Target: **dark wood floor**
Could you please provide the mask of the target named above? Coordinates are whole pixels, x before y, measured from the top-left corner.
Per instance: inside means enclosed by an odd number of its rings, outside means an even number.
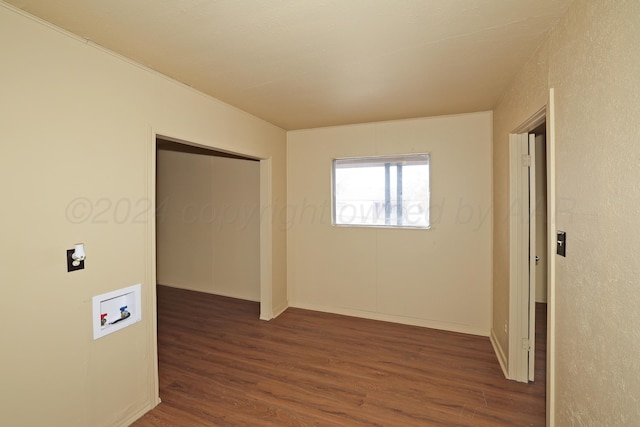
[[[266,322],[258,320],[259,307],[256,303],[158,286],[158,337],[161,404],[136,422],[135,426],[504,426],[545,426],[544,334],[545,306],[539,308],[540,330],[535,384],[523,384],[505,380],[488,338],[290,308],[276,319]]]

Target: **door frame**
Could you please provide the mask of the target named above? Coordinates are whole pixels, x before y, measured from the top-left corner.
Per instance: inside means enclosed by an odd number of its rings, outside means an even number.
[[[549,88],[549,94],[546,127],[547,136],[546,141],[547,181],[547,328],[546,383],[546,426],[555,427],[555,339],[556,321],[555,306],[556,284],[555,278],[556,262],[556,183],[556,166],[555,147],[556,143],[555,126],[555,103],[554,88]]]
[[[157,183],[156,182],[157,164],[155,156],[157,149],[156,142],[158,138],[168,141],[214,151],[218,151],[258,160],[260,169],[259,193],[260,249],[260,320],[270,320],[274,318],[274,312],[272,298],[272,236],[273,213],[270,208],[272,195],[272,162],[270,158],[262,158],[250,153],[239,151],[231,151],[211,145],[204,145],[168,136],[163,133],[154,132],[153,138],[154,154],[152,169],[152,187],[150,197],[152,204],[153,212],[155,212]],[[154,267],[156,262],[155,218],[154,217],[152,250],[153,251]],[[156,279],[154,268],[153,278]]]

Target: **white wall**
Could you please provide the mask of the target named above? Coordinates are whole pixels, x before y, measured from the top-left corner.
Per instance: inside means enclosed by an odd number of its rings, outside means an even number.
[[[508,313],[508,224],[499,220],[509,215],[508,184],[508,135],[547,102],[548,88],[555,88],[555,115],[556,201],[557,229],[567,232],[567,258],[556,256],[555,294],[549,293],[549,307],[556,319],[553,362],[555,366],[554,389],[555,426],[635,426],[640,418],[640,311],[640,293],[638,289],[640,229],[637,225],[640,208],[640,143],[640,87],[637,82],[640,62],[640,1],[576,0],[503,97],[494,114],[494,279],[494,329],[504,349],[508,349],[508,339],[502,336],[500,328]]]
[[[489,334],[491,305],[491,112],[294,131],[288,133],[288,277],[290,305],[314,309],[484,335]],[[432,228],[428,230],[336,227],[331,225],[331,171],[333,158],[408,153],[431,152],[431,212]]]
[[[155,308],[154,233],[153,220],[155,133],[271,160],[272,171],[270,207],[274,210],[284,209],[286,201],[285,131],[65,33],[0,3],[0,46],[2,69],[0,76],[0,222],[1,345],[0,358],[0,426],[102,426],[125,425],[157,404],[153,312]],[[91,296],[138,283],[142,284],[142,322],[95,341],[92,337]],[[285,228],[274,225],[270,250],[274,306],[286,304]],[[66,273],[66,250],[79,242],[85,243],[87,255],[85,271]]]
[[[238,159],[213,157],[213,183],[214,205],[217,209],[217,217],[214,221],[213,240],[213,285],[212,293],[254,301],[260,301],[260,208],[259,204],[260,188],[260,162]]]
[[[256,161],[219,157],[203,154],[159,149],[158,154],[157,256],[157,282],[164,285],[254,301],[260,301],[260,164]]]
[[[214,227],[213,216],[213,169],[211,156],[159,149],[157,153],[157,202],[156,217],[157,283],[170,286],[204,292],[210,291],[213,284],[213,233]]]

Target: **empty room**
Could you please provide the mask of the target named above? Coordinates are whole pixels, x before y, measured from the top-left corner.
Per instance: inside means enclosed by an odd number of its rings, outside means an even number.
[[[633,0],[343,0],[156,1],[0,0],[0,116],[1,260],[0,426],[321,426],[635,426],[640,418],[640,294],[639,290],[640,134],[640,2]]]

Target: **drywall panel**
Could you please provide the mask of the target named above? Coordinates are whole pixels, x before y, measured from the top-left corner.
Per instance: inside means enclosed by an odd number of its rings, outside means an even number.
[[[205,155],[166,150],[157,150],[157,203],[156,216],[157,280],[159,284],[210,293],[213,281],[213,217],[214,213],[213,192],[213,157]]]
[[[213,186],[213,217],[212,262],[213,270],[212,293],[255,301],[260,301],[260,164],[256,161],[214,157],[212,182]]]
[[[489,333],[491,300],[491,112],[377,123],[288,132],[288,260],[289,300],[292,305],[484,335]],[[331,171],[333,158],[411,153],[426,152],[431,153],[431,229],[391,229],[331,226]]]
[[[270,209],[283,209],[286,203],[285,132],[267,123],[54,28],[0,3],[0,50],[2,54],[2,76],[0,80],[0,191],[3,207],[0,211],[0,281],[3,293],[0,309],[5,319],[22,319],[0,323],[2,342],[0,370],[0,424],[29,426],[62,425],[73,427],[126,425],[157,403],[154,337],[154,235],[153,220],[155,133],[271,160],[272,172]],[[97,341],[92,340],[91,297],[137,283],[142,283],[142,321]],[[272,259],[273,305],[286,305],[286,234],[284,225],[274,224],[270,255]],[[87,255],[84,270],[67,274],[64,253],[77,242],[84,242]]]

